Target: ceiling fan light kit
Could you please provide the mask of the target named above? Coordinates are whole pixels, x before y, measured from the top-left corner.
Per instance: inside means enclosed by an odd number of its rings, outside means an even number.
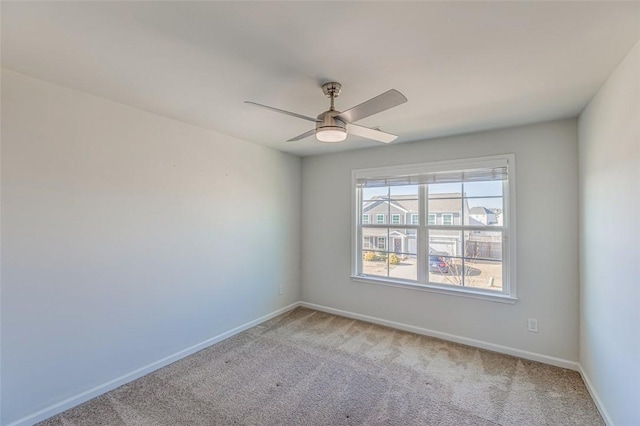
[[[318,115],[315,119],[310,117],[249,101],[244,102],[250,104],[309,121],[315,122],[315,128],[288,140],[288,142],[300,140],[315,134],[318,141],[332,143],[344,141],[348,133],[386,143],[396,140],[397,136],[376,129],[353,124],[354,122],[407,102],[407,98],[397,90],[392,89],[365,102],[343,112],[337,111],[334,106],[335,98],[339,96],[342,86],[339,82],[329,82],[322,85],[323,93],[330,98],[330,109]]]
[[[347,133],[345,128],[335,127],[331,127],[327,128],[316,129],[316,137],[318,141],[329,143],[334,143],[343,141],[347,138]]]

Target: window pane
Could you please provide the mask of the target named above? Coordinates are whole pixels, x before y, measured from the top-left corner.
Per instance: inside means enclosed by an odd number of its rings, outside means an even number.
[[[428,241],[428,253],[433,255],[448,256],[462,256],[462,231],[451,231],[429,230]]]
[[[402,185],[400,186],[395,186],[389,187],[390,191],[390,198],[395,199],[403,199],[401,198],[410,199],[418,199],[418,185]]]
[[[428,225],[436,225],[436,214],[428,214]]]
[[[502,232],[484,231],[467,231],[464,233],[465,245],[465,251],[464,256],[473,259],[479,259],[502,260],[503,246],[502,248],[503,238]]]
[[[362,200],[365,201],[383,199],[388,199],[389,187],[376,187],[374,188],[362,188]]]
[[[388,276],[388,271],[387,252],[363,251],[363,268],[362,272],[367,275]]]
[[[464,262],[465,266],[464,270],[465,274],[464,281],[464,285],[468,287],[479,288],[489,290],[502,291],[502,262],[498,261],[492,261],[472,259],[466,259],[465,257]]]
[[[417,281],[417,259],[416,255],[399,254],[391,253],[389,256],[389,276],[393,278],[397,278]]]
[[[462,259],[430,254],[428,260],[428,270],[429,282],[433,283],[462,286],[463,281],[462,270]]]
[[[399,224],[403,224],[402,217],[402,215],[397,213],[391,215],[391,224],[397,225]]]
[[[481,226],[485,225],[494,226],[503,226],[503,200],[502,196],[497,198],[473,198],[465,199],[466,205],[464,216],[464,225],[475,226]]]
[[[428,187],[429,198],[441,198],[444,196],[462,197],[462,183],[445,183],[443,184],[429,184]]]
[[[394,253],[417,254],[417,229],[399,229],[389,228],[389,238],[390,244],[388,250],[389,251]]]
[[[428,204],[428,214],[436,214],[436,221],[435,225],[461,225],[462,207],[463,198],[443,199],[429,199]]]
[[[466,197],[479,197],[494,196],[503,197],[503,181],[483,181],[481,182],[468,182],[464,183],[464,192]]]
[[[387,244],[388,228],[375,228],[363,227],[362,230],[363,245],[363,249],[383,250],[387,251]]]
[[[406,224],[410,223],[411,215],[415,214],[419,214],[419,202],[417,198],[406,198],[409,197],[414,197],[412,196],[403,197],[398,195],[390,201],[390,207],[389,205],[391,215],[390,219],[392,224]],[[399,215],[399,222],[393,222],[394,215]]]

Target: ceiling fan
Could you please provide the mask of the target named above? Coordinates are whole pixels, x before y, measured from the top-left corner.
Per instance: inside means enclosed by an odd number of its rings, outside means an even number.
[[[384,132],[376,128],[371,128],[355,124],[354,122],[407,102],[407,98],[397,90],[392,89],[343,112],[338,111],[334,107],[335,98],[339,96],[342,85],[336,82],[329,82],[322,85],[323,93],[330,98],[330,109],[320,114],[314,118],[249,101],[246,103],[316,123],[315,128],[288,140],[287,142],[297,141],[315,134],[317,139],[322,142],[340,142],[346,139],[348,133],[385,143],[389,143],[396,139],[396,135]]]

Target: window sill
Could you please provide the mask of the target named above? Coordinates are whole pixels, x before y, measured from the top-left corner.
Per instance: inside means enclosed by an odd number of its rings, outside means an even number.
[[[399,280],[387,279],[367,276],[351,275],[353,281],[403,288],[413,290],[430,292],[455,296],[469,298],[477,299],[510,304],[515,304],[519,300],[515,297],[503,294],[494,294],[477,290],[472,290],[468,288],[460,289],[452,287],[438,286],[430,284],[421,284]]]

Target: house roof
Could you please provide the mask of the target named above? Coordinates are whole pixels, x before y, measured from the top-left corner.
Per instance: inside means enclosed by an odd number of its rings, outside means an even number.
[[[429,198],[429,211],[435,213],[453,213],[461,211],[461,193],[444,193],[440,194],[432,194]],[[392,195],[389,201],[392,205],[409,212],[413,212],[417,213],[419,208],[419,202],[416,198],[416,195]],[[386,197],[380,196],[374,196],[369,201],[364,201],[363,213],[372,212],[378,207],[386,204]],[[469,209],[465,198],[465,210]]]
[[[483,207],[478,206],[470,209],[469,212],[471,214],[495,214],[494,212],[489,209],[485,207]]]

